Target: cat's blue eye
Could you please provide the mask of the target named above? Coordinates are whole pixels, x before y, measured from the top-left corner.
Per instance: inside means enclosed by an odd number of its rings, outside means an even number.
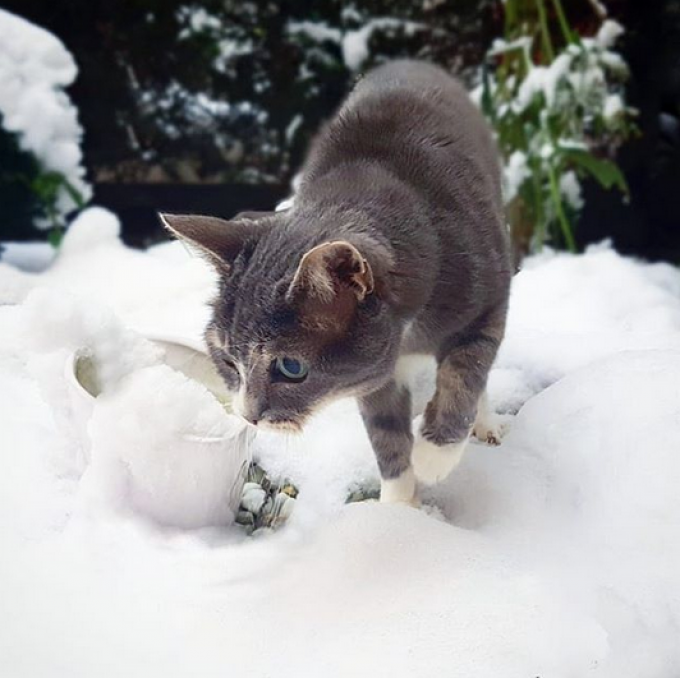
[[[307,376],[309,369],[306,364],[296,359],[287,357],[282,357],[275,360],[275,371],[286,380],[297,382],[301,381]]]

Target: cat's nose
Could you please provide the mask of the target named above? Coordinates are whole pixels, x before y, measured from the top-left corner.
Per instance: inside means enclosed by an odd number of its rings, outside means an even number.
[[[265,410],[261,406],[257,406],[255,403],[251,403],[250,406],[245,408],[241,415],[250,425],[257,427],[266,417]]]
[[[234,412],[251,425],[257,427],[263,418],[264,406],[260,399],[254,397],[250,394],[242,387],[236,396],[233,402],[233,406]]]

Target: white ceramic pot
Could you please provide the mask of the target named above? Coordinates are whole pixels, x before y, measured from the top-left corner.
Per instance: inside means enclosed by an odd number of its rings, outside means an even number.
[[[183,512],[169,510],[167,501],[164,507],[157,502],[159,494],[174,495],[178,500],[175,505],[181,506],[183,502],[178,495],[184,492],[202,493],[201,500],[205,506],[205,515],[211,517],[212,525],[216,515],[221,523],[228,522],[236,515],[249,462],[253,433],[243,420],[231,413],[229,394],[201,343],[181,337],[146,333],[146,337],[164,350],[164,364],[204,386],[222,405],[228,425],[223,429],[228,432],[216,436],[209,431],[180,434],[178,439],[172,443],[172,453],[176,461],[185,454],[186,464],[170,465],[170,470],[176,468],[188,471],[191,477],[186,484],[181,476],[167,471],[154,477],[133,474],[135,507],[159,522],[182,527],[201,527],[201,510],[193,510],[193,517],[183,522]],[[85,466],[89,458],[90,444],[88,425],[95,408],[96,399],[101,392],[97,377],[96,356],[85,348],[72,353],[66,361],[65,372],[73,417],[81,440]],[[189,495],[184,500],[185,505],[197,506]],[[149,450],[149,454],[158,455],[158,450]]]

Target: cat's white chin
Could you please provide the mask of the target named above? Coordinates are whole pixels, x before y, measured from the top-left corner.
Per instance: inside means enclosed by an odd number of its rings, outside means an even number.
[[[261,428],[273,431],[283,432],[299,434],[303,431],[303,424],[296,421],[287,419],[283,420],[274,420],[262,419],[258,424],[258,428]]]
[[[460,463],[469,439],[469,434],[461,442],[439,446],[423,438],[418,425],[413,447],[411,461],[416,478],[425,485],[433,485],[445,479]]]

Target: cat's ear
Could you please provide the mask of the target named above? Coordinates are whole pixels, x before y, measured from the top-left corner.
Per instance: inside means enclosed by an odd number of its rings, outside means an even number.
[[[310,298],[323,303],[332,303],[340,297],[352,296],[358,301],[362,301],[374,288],[373,274],[369,264],[356,247],[346,241],[335,241],[318,245],[307,252],[302,258],[286,296],[289,301],[298,301],[304,298]]]
[[[303,326],[335,336],[341,336],[354,316],[358,303],[374,291],[373,275],[370,265],[355,246],[346,241],[335,241],[318,245],[307,252],[302,258],[286,295],[286,300],[298,310]]]
[[[267,219],[253,219],[248,216],[239,215],[233,220],[228,221],[216,217],[196,215],[188,215],[166,214],[158,214],[164,226],[176,237],[195,247],[209,258],[216,265],[222,270],[229,271],[232,263],[248,241],[256,240],[272,226]]]

